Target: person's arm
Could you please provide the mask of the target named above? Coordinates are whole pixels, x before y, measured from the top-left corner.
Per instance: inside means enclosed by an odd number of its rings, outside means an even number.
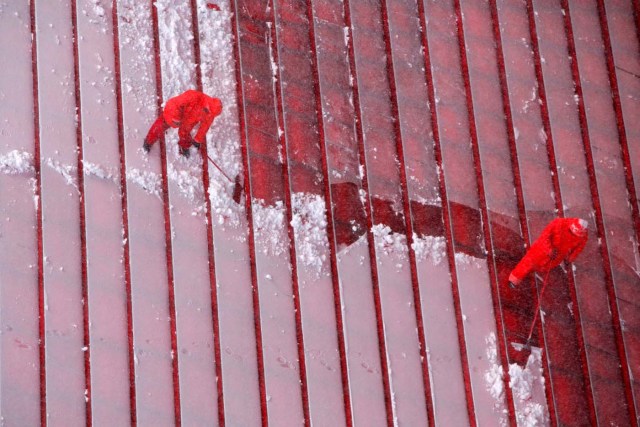
[[[222,103],[217,99],[212,100],[205,109],[206,113],[200,124],[198,131],[194,139],[196,143],[202,144],[205,143],[206,134],[208,131],[214,120],[222,111]]]
[[[188,118],[184,118],[179,128],[178,132],[180,140],[179,145],[183,147],[189,147],[191,144],[191,132],[195,126],[197,122],[189,119]]]
[[[198,131],[194,139],[196,143],[202,144],[205,142],[206,134],[210,127],[213,122],[215,115],[209,112],[204,118],[200,124]]]
[[[586,236],[585,238],[581,240],[579,244],[574,248],[572,249],[567,258],[567,262],[572,263],[583,250],[586,245],[587,241],[587,240]]]
[[[555,219],[546,226],[538,240],[539,240],[550,262],[552,262],[556,257],[558,252],[556,248],[558,229],[560,222],[558,219]]]

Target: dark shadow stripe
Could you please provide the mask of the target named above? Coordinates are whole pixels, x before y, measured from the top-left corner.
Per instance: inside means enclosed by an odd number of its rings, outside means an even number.
[[[37,241],[38,275],[39,349],[40,406],[41,427],[47,427],[46,378],[46,357],[45,308],[43,245],[42,187],[41,162],[40,123],[39,92],[38,67],[36,13],[35,0],[31,0],[29,5],[30,9],[30,27],[32,38],[31,54],[32,58],[32,72],[34,115],[34,166],[36,178],[36,187],[35,196],[37,200]]]
[[[607,239],[594,162],[584,100],[581,77],[578,61],[571,18],[570,6],[567,0],[561,0],[561,4],[566,13],[563,17],[567,39],[573,79],[575,86],[575,94],[579,97],[578,106],[581,133],[587,164],[591,196],[595,213],[595,218],[597,226],[597,234],[600,241],[600,250],[604,265],[605,283],[609,301],[609,306],[612,316],[612,323],[618,355],[621,364],[621,368],[628,413],[632,422],[637,421],[632,391],[632,382],[629,372],[629,363],[624,344],[619,310],[616,298],[616,293],[613,281],[612,267],[608,248]]]
[[[539,43],[538,39],[533,0],[526,0],[527,15],[534,59],[534,65],[538,89],[538,96],[541,101],[540,108],[542,121],[547,143],[547,150],[552,178],[556,210],[559,217],[564,217],[564,205],[558,177],[558,171],[549,111]],[[592,384],[589,374],[580,309],[577,298],[577,293],[574,273],[568,272],[569,289],[575,317],[576,333],[579,346],[580,363],[583,373],[585,392],[589,409],[589,416],[592,426],[597,424]],[[540,290],[540,284],[537,280],[538,298]],[[540,324],[537,329],[540,330]]]
[[[599,19],[604,46],[605,55],[609,80],[612,92],[612,101],[616,119],[616,123],[621,147],[621,154],[623,165],[625,179],[630,202],[633,222],[635,230],[637,248],[640,252],[640,215],[637,195],[633,175],[629,151],[629,142],[627,136],[623,112],[622,111],[621,100],[613,53],[608,21],[605,4],[603,0],[597,0],[597,4],[599,15]],[[634,7],[638,1],[634,0]]]
[[[261,423],[263,427],[268,426],[268,411],[267,406],[263,348],[259,295],[257,281],[255,238],[253,223],[250,171],[248,155],[246,114],[244,108],[244,87],[242,77],[242,58],[240,50],[240,25],[238,15],[239,11],[236,0],[229,0],[233,16],[231,25],[234,39],[234,57],[236,65],[236,84],[238,109],[244,177],[245,204],[249,233],[248,239],[251,270],[251,274],[254,317],[254,325],[256,337],[256,347],[259,393],[260,391]]]
[[[287,136],[285,131],[277,138],[283,149],[282,175],[284,187],[287,222],[287,229],[289,240],[289,253],[291,265],[291,272],[293,299],[295,310],[295,323],[298,353],[302,406],[305,425],[311,426],[309,403],[309,398],[304,339],[300,301],[300,292],[298,278],[297,260],[295,246],[295,236],[292,224],[293,215],[291,201]],[[269,18],[273,24],[270,28],[271,37],[270,44],[274,62],[278,75],[275,82],[275,90],[277,111],[276,112],[277,122],[279,129],[285,129],[284,119],[282,85],[283,76],[280,69],[278,36],[276,29],[279,23],[278,17],[275,11],[277,1],[271,0],[270,14]]]
[[[334,202],[336,198],[332,190],[330,183],[328,165],[328,149],[325,137],[325,126],[322,107],[317,46],[316,42],[315,25],[316,21],[313,13],[312,0],[306,0],[307,6],[307,15],[309,22],[309,36],[311,45],[316,112],[318,122],[319,140],[322,156],[322,167],[324,179],[324,194],[326,206],[327,222],[327,230],[330,252],[330,262],[334,301],[334,308],[336,319],[336,327],[340,360],[341,374],[343,393],[343,398],[347,427],[353,427],[352,403],[350,396],[350,386],[348,374],[344,327],[342,311],[342,296],[340,290],[339,275],[337,267],[337,239],[334,220]]]
[[[458,282],[453,243],[453,233],[450,203],[448,197],[443,167],[442,151],[437,105],[435,98],[434,83],[427,29],[427,25],[424,0],[418,0],[419,13],[422,32],[422,44],[424,52],[425,68],[425,77],[430,108],[430,116],[434,141],[434,154],[438,169],[439,191],[442,201],[442,213],[444,224],[444,233],[447,243],[447,257],[451,279],[452,290],[459,344],[469,421],[472,427],[476,427],[475,406],[471,389],[470,370],[466,346],[460,300],[459,286]]]
[[[126,176],[126,152],[124,142],[124,125],[120,51],[119,27],[118,18],[118,1],[114,1],[112,8],[112,20],[114,44],[114,53],[116,93],[118,137],[120,160],[120,178],[122,215],[122,221],[124,232],[124,263],[126,302],[128,349],[129,389],[131,423],[132,427],[137,425],[137,412],[135,378],[135,362],[133,328],[132,301],[130,254],[127,181]]]
[[[205,143],[201,146],[203,162],[203,167],[202,178],[205,191],[207,243],[208,249],[208,265],[211,296],[212,319],[216,381],[217,392],[218,422],[220,427],[225,427],[224,394],[220,340],[220,331],[216,272],[213,237],[213,230],[211,196],[209,192],[210,186],[210,178],[208,166],[207,149],[206,138]],[[197,89],[202,92],[203,86],[201,64],[200,33],[199,29],[198,16],[197,0],[190,0],[192,16],[192,25],[194,40],[194,53]]]
[[[464,81],[469,127],[475,175],[478,194],[482,233],[487,252],[487,263],[491,287],[492,301],[496,330],[498,335],[497,340],[500,351],[501,366],[508,366],[507,350],[505,327],[501,305],[499,284],[497,279],[496,262],[493,245],[493,236],[490,227],[484,180],[480,155],[476,120],[470,78],[470,73],[467,55],[463,19],[460,0],[453,0],[456,14],[457,31],[461,68]],[[515,409],[512,389],[508,386],[510,382],[509,370],[505,371],[503,380],[509,414],[510,424],[516,425]]]
[[[78,25],[76,0],[71,0],[71,14],[73,41],[74,85],[74,91],[77,121],[76,128],[77,170],[79,197],[79,208],[81,255],[81,289],[83,302],[82,306],[83,320],[83,345],[86,350],[83,355],[84,360],[86,423],[86,427],[91,427],[92,423],[91,376],[91,361],[90,356],[91,352],[89,324],[89,304],[88,287],[87,264],[86,215],[83,157],[83,127],[82,108],[80,91]]]
[[[396,152],[400,163],[399,171],[404,217],[404,224],[406,231],[413,297],[416,320],[422,371],[425,404],[429,426],[435,426],[435,419],[433,409],[433,402],[428,364],[428,356],[426,352],[426,343],[421,295],[419,284],[415,252],[412,248],[414,231],[413,226],[414,217],[409,199],[403,137],[400,122],[399,104],[396,83],[393,53],[390,39],[389,16],[387,0],[381,0],[381,7],[384,41],[385,41],[387,74],[389,82],[391,99]]]
[[[506,122],[506,127],[514,182],[516,193],[516,202],[518,210],[518,218],[522,233],[522,237],[527,248],[531,246],[531,239],[524,200],[523,187],[517,150],[512,111],[512,106],[506,74],[506,68],[496,0],[490,0],[489,4],[492,18],[492,26],[498,64],[499,77],[503,106]],[[544,385],[549,414],[552,425],[557,425],[557,418],[552,389],[551,374],[551,368],[548,357],[548,349],[545,345],[546,351],[542,351],[542,365],[547,368],[542,370],[545,381]],[[510,412],[515,410],[515,405],[513,399],[513,394],[511,390],[507,395]],[[544,337],[544,323],[540,322],[538,331],[543,331],[540,336]],[[515,421],[515,413],[510,413],[511,423]],[[506,329],[501,339],[506,339]],[[502,316],[503,329],[506,326]],[[534,292],[537,297],[537,288],[534,288]],[[502,300],[499,307],[502,313]],[[507,356],[510,349],[507,347]],[[492,236],[494,231],[492,225]],[[507,378],[510,378],[507,371]]]
[[[166,141],[163,133],[160,139],[161,157],[163,200],[165,227],[166,258],[168,282],[168,305],[170,321],[171,351],[172,361],[172,371],[175,423],[177,427],[181,426],[181,408],[179,374],[179,355],[177,349],[177,341],[175,295],[172,251],[170,207],[167,170],[168,158],[166,151]],[[161,114],[162,110],[163,96],[162,87],[161,56],[159,40],[158,13],[155,5],[155,1],[151,0],[149,4],[151,9],[153,33],[153,44],[155,64],[155,76],[157,100],[157,115]]]
[[[392,403],[392,394],[390,384],[390,372],[387,357],[387,351],[381,303],[375,245],[375,241],[372,230],[373,224],[373,217],[370,192],[368,184],[368,176],[364,142],[364,134],[362,124],[362,112],[360,102],[360,95],[358,83],[358,76],[355,58],[355,49],[353,39],[353,27],[350,0],[344,0],[345,26],[348,30],[348,53],[350,72],[353,77],[353,100],[356,117],[356,130],[359,155],[362,168],[362,188],[365,192],[367,201],[364,206],[366,216],[368,249],[369,253],[372,282],[379,348],[381,368],[387,423],[389,427],[393,427],[395,416]]]

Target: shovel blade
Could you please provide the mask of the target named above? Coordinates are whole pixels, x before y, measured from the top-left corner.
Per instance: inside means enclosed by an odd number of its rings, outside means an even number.
[[[233,194],[233,200],[237,203],[239,204],[243,189],[240,180],[240,175],[237,175],[235,179]]]

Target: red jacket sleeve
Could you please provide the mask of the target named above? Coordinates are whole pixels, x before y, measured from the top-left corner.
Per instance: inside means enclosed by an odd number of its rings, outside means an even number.
[[[208,113],[201,122],[197,133],[194,138],[195,141],[202,144],[205,140],[206,134],[210,127],[213,122],[215,116],[211,113]]]
[[[567,261],[571,263],[572,262],[576,259],[578,255],[582,252],[587,243],[587,239],[585,236],[585,238],[581,240],[579,244],[573,249],[572,249],[567,258]]]
[[[540,241],[541,245],[545,250],[547,255],[551,256],[556,248],[556,244],[559,230],[558,229],[561,224],[559,219],[555,219],[545,227],[538,240]]]
[[[197,122],[197,121],[192,120],[188,119],[184,119],[181,124],[178,131],[180,141],[186,141],[190,142],[190,135],[192,130],[195,126]]]
[[[205,142],[206,133],[207,133],[215,118],[217,116],[222,112],[222,107],[220,101],[216,100],[208,105],[211,110],[206,113],[201,122],[197,133],[194,139],[197,142],[201,144]]]

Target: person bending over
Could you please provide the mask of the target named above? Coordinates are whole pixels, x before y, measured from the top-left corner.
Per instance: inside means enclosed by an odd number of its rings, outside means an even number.
[[[509,283],[511,287],[517,286],[533,271],[546,273],[560,264],[565,260],[572,263],[585,247],[588,238],[587,234],[588,222],[579,218],[557,218],[550,222],[511,273],[509,277]]]
[[[160,138],[169,127],[178,128],[180,154],[188,158],[191,144],[198,149],[205,143],[206,134],[214,120],[222,111],[222,104],[220,100],[195,90],[188,90],[181,94],[168,100],[161,114],[152,125],[144,140],[143,149],[148,153],[152,147]],[[199,125],[195,138],[191,137],[192,130]]]

